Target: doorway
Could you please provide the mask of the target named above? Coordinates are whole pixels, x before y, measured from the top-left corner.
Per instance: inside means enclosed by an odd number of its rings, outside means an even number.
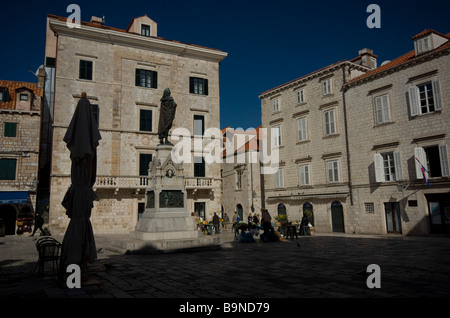
[[[201,220],[205,220],[205,216],[206,204],[205,202],[195,202],[194,205],[194,213],[201,218],[203,219]]]
[[[430,226],[430,233],[435,234],[441,234],[446,233],[446,234],[450,233],[450,200],[448,192],[447,194],[427,194],[425,195],[427,199],[428,203],[429,214]]]
[[[400,206],[399,202],[386,202],[384,203],[385,209],[386,225],[388,234],[389,233],[396,233],[401,234],[402,232],[401,223],[400,210]]]
[[[5,235],[15,235],[16,223],[16,210],[13,206],[9,205],[0,205],[0,219],[2,219],[2,221],[5,227]]]
[[[240,221],[243,221],[243,209],[241,204],[237,204],[236,208],[237,216],[238,216]]]
[[[337,232],[344,233],[345,231],[344,223],[343,208],[342,204],[338,201],[334,201],[331,205],[332,230],[333,232]]]

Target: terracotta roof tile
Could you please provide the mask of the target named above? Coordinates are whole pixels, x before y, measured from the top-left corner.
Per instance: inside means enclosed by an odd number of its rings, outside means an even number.
[[[395,59],[388,63],[366,73],[349,81],[350,83],[355,82],[364,78],[366,78],[403,64],[420,57],[424,55],[422,54],[416,57],[415,50],[413,50]],[[427,54],[439,51],[450,47],[450,41],[446,42],[439,47],[435,49],[423,54]],[[433,30],[426,30],[413,37],[415,38],[427,34],[427,32]],[[450,37],[442,35],[447,38]]]
[[[21,82],[16,81],[0,80],[0,89],[4,88],[8,89],[8,91],[10,96],[10,100],[6,102],[0,101],[0,108],[3,109],[14,109],[16,104],[16,90],[22,88],[26,88],[30,90],[35,94],[38,96],[43,97],[43,89],[41,88],[37,88],[37,83]]]

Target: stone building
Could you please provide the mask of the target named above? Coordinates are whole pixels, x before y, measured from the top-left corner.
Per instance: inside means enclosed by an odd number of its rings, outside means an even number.
[[[264,174],[260,173],[261,169],[259,155],[260,136],[259,129],[263,127],[259,127],[255,129],[251,128],[244,131],[227,128],[223,130],[224,136],[224,148],[222,170],[222,176],[223,192],[222,197],[223,213],[226,213],[231,221],[235,212],[239,215],[240,219],[247,223],[248,216],[256,214],[261,218],[261,208],[264,207]],[[227,146],[230,146],[232,150],[227,152]]]
[[[432,30],[425,30],[412,38],[411,51],[360,76],[352,79],[344,85],[347,110],[349,157],[351,175],[350,184],[353,202],[350,210],[353,231],[360,233],[400,233],[404,235],[419,235],[450,232],[450,179],[448,150],[450,143],[450,34],[445,35]]]
[[[41,115],[43,91],[42,86],[34,83],[0,80],[0,216],[5,226],[5,235],[13,235],[21,232],[18,227],[25,217],[32,224],[36,207],[36,200],[39,166],[39,150]]]
[[[351,194],[348,160],[349,152],[346,141],[348,123],[345,116],[345,105],[342,87],[346,82],[377,67],[377,58],[370,49],[363,49],[355,59],[340,61],[260,94],[262,115],[262,126],[271,130],[269,144],[279,148],[279,170],[274,174],[264,175],[265,204],[273,218],[280,214],[287,214],[289,221],[300,221],[304,213],[308,215],[316,230],[322,232],[353,232],[352,222],[350,214]]]
[[[54,77],[47,81],[46,93],[55,100],[51,106],[53,126],[52,137],[52,155],[50,180],[50,225],[52,233],[64,232],[68,222],[61,201],[70,184],[70,158],[63,138],[82,92],[86,92],[94,110],[102,137],[98,150],[97,180],[94,186],[97,196],[92,213],[91,220],[95,233],[128,233],[134,229],[140,215],[144,210],[144,194],[147,183],[148,169],[159,140],[157,136],[160,101],[165,88],[170,88],[173,97],[178,105],[173,128],[186,128],[190,135],[202,135],[207,128],[220,126],[219,77],[219,64],[228,55],[223,51],[165,39],[158,36],[158,24],[146,16],[133,19],[126,30],[105,26],[100,19],[93,17],[90,22],[81,22],[80,28],[69,28],[65,18],[47,15],[46,65],[47,73]],[[220,164],[205,164],[201,153],[191,153],[192,161],[184,164],[188,197],[188,209],[208,218],[221,210],[221,193]],[[172,135],[170,139],[175,145],[177,136]]]

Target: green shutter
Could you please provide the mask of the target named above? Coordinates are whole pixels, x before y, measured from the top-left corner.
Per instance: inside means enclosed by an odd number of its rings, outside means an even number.
[[[7,137],[16,137],[17,135],[17,123],[11,123],[5,122],[4,125],[4,136]]]
[[[0,159],[0,180],[15,180],[16,170],[16,159]]]
[[[203,86],[203,91],[204,95],[208,95],[208,79],[204,79],[203,82],[204,88]]]
[[[157,88],[158,87],[157,78],[157,72],[153,71],[151,72],[152,78],[152,83],[151,87],[153,88]]]

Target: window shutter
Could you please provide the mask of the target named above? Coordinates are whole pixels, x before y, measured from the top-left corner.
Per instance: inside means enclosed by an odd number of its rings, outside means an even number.
[[[189,90],[190,93],[194,93],[194,78],[192,77],[190,77]]]
[[[381,154],[376,153],[375,155],[374,153],[374,160],[375,172],[376,182],[383,182],[385,181],[384,168],[383,158]]]
[[[398,152],[393,152],[394,156],[395,175],[395,181],[402,180],[402,174],[401,159],[400,152],[396,151]]]
[[[417,86],[413,86],[408,89],[409,96],[410,110],[411,117],[412,116],[416,116],[420,114],[420,104],[419,106],[420,100],[419,94],[419,89]]]
[[[442,110],[442,102],[441,98],[440,85],[439,80],[434,80],[432,81],[433,97],[435,105],[435,110]]]
[[[415,148],[414,147],[415,163],[416,171],[416,175],[417,179],[423,179],[423,177],[420,162],[425,168],[426,169],[427,169],[426,164],[427,164],[427,160],[425,151],[423,148],[419,147]],[[426,176],[428,177],[428,173],[429,172],[425,171]],[[418,161],[419,159],[420,163]]]
[[[135,86],[140,86],[140,69],[136,69],[135,84]]]
[[[375,99],[375,105],[376,111],[375,109],[376,115],[376,123],[378,124],[383,122],[382,109],[382,104],[381,99],[382,98],[378,97],[376,98]]]
[[[208,79],[204,79],[203,83],[204,85],[204,95],[208,95]]]
[[[441,172],[442,176],[446,176],[444,177],[450,176],[449,165],[448,159],[447,148],[445,144],[441,145],[439,145],[439,151],[441,168]]]
[[[154,71],[152,71],[152,82],[151,87],[154,88],[158,88],[158,79],[157,81],[158,76],[157,75],[158,73]]]
[[[387,94],[382,97],[383,105],[383,118],[384,122],[390,122],[391,120],[390,108],[389,99],[389,95]]]

